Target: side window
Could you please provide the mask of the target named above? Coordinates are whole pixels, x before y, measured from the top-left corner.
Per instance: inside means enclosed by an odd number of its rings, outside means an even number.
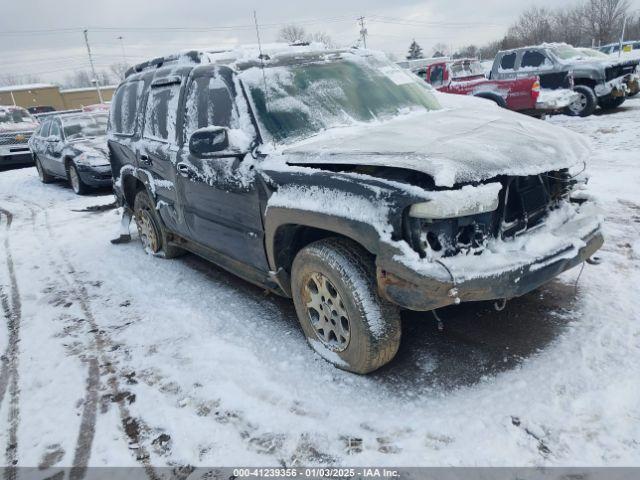
[[[429,77],[429,82],[432,86],[437,87],[442,86],[444,79],[444,68],[441,64],[440,66],[436,66],[432,68]]]
[[[526,50],[522,58],[521,68],[539,68],[549,64],[546,56],[538,51],[530,50]]]
[[[61,134],[60,127],[59,123],[57,121],[53,120],[51,123],[50,131],[48,136],[54,136],[57,138],[61,138]]]
[[[503,55],[500,65],[500,69],[504,71],[509,70],[514,70],[515,66],[516,56],[516,52],[512,52],[514,53],[510,53]]]
[[[176,127],[179,98],[181,83],[173,83],[173,84],[151,87],[146,107],[144,129],[143,136],[150,139],[174,143],[176,140]]]
[[[211,77],[207,76],[194,79],[191,83],[187,94],[185,126],[185,141],[197,129],[211,126],[239,128],[237,116],[234,107],[233,95],[226,82],[219,77]]]
[[[48,137],[50,128],[50,120],[45,120],[47,121],[44,121],[39,130],[39,134],[38,135],[43,138],[44,138]]]
[[[112,102],[110,118],[110,127],[113,132],[124,135],[133,135],[135,131],[135,127],[143,89],[144,85],[144,81],[137,81],[124,84],[119,87],[115,94]]]

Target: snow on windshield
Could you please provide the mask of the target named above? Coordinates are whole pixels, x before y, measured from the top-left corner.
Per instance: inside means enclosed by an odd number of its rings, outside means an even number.
[[[399,67],[378,57],[363,57],[346,53],[327,60],[303,62],[285,66],[253,67],[241,73],[240,78],[247,87],[262,128],[276,143],[287,143],[308,137],[329,128],[386,120],[414,110],[426,111],[440,108],[436,98],[419,81]]]
[[[102,136],[106,135],[107,122],[108,116],[106,115],[98,115],[76,116],[62,118],[63,128],[65,138],[69,141],[84,138]]]

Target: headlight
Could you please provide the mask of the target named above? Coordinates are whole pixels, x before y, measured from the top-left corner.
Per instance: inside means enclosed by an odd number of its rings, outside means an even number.
[[[496,182],[484,185],[477,186],[465,186],[457,190],[448,190],[432,192],[430,194],[432,198],[426,202],[412,205],[409,212],[410,216],[415,218],[430,219],[437,220],[470,216],[484,213],[494,211],[498,208],[499,202],[499,193],[502,188],[502,184]]]

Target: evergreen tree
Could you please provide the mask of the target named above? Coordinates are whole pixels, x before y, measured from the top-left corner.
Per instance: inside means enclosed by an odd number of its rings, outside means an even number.
[[[415,59],[419,59],[424,58],[423,51],[421,47],[419,45],[414,39],[410,46],[408,54],[406,58],[409,60]]]

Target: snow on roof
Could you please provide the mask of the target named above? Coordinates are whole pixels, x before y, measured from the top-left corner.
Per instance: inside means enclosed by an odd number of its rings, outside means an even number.
[[[96,86],[92,86],[90,87],[71,88],[65,89],[61,89],[60,92],[63,93],[72,93],[77,92],[92,91],[96,91]],[[113,89],[117,88],[117,85],[106,85],[102,86],[101,84],[100,88],[105,90],[108,89]]]
[[[425,58],[408,60],[397,62],[400,67],[412,70],[423,68],[425,68],[435,63],[446,62],[452,60],[448,57],[435,57],[431,58]]]
[[[6,92],[17,91],[33,90],[49,88],[57,88],[57,86],[52,84],[38,83],[28,84],[10,86],[6,86],[0,87],[0,93]]]

